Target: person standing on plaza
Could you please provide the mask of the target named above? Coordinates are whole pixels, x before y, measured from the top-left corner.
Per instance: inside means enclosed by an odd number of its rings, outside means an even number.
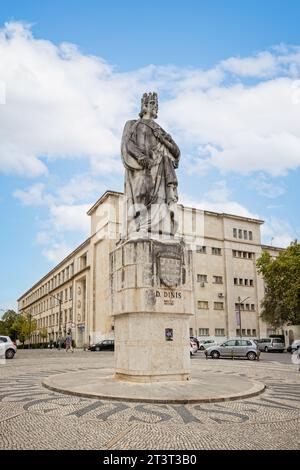
[[[72,338],[71,331],[69,331],[66,337],[66,352],[67,352],[70,350],[73,354],[74,350],[72,346]]]

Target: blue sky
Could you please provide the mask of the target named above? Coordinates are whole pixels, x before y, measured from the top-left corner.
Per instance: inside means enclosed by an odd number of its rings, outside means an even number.
[[[107,189],[123,190],[123,174],[118,151],[123,123],[137,115],[141,92],[158,90],[160,100],[158,121],[170,131],[183,152],[179,174],[181,202],[207,209],[260,217],[266,221],[263,232],[264,242],[284,246],[300,235],[299,209],[300,141],[300,48],[299,25],[300,3],[296,1],[171,1],[153,1],[149,3],[137,1],[16,1],[1,2],[0,17],[0,211],[2,218],[0,233],[1,248],[0,308],[14,306],[16,298],[51,268],[61,258],[88,236],[88,219],[85,215],[86,209]]]

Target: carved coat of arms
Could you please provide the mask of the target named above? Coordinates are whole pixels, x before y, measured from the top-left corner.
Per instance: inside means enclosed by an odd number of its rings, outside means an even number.
[[[168,287],[176,287],[180,284],[181,278],[181,263],[182,265],[181,259],[179,259],[168,257],[164,257],[160,256],[158,259],[159,276],[161,283]]]

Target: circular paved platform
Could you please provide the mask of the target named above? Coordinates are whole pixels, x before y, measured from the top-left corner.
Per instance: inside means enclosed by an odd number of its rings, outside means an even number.
[[[206,372],[201,374],[192,374],[192,380],[185,382],[167,382],[145,383],[135,383],[117,380],[114,377],[112,369],[100,369],[96,372],[95,369],[85,371],[59,374],[48,377],[43,380],[42,384],[47,388],[57,392],[78,396],[111,400],[156,403],[192,403],[209,402],[230,401],[254,396],[262,393],[265,389],[265,385],[260,382],[253,381],[249,379],[235,375],[227,375]]]

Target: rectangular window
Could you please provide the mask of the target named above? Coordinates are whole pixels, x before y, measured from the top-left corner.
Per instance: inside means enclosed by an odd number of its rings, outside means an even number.
[[[246,239],[248,239],[248,234],[247,230],[244,230],[244,239],[248,240]]]
[[[193,328],[191,328],[189,329],[190,335],[191,338],[193,335]]]
[[[66,288],[65,290],[65,301],[69,300],[68,299],[68,294],[67,296],[68,292]]]
[[[252,336],[256,336],[256,329],[252,329]]]
[[[253,259],[254,257],[254,253],[250,252],[248,252],[248,259]]]
[[[245,308],[245,310],[249,311],[250,309],[250,305],[246,303]]]
[[[251,330],[249,329],[247,329],[247,336],[251,336]]]
[[[246,334],[246,330],[244,329],[242,329],[242,336],[245,336]]]
[[[236,250],[232,250],[233,257],[237,257],[237,251]]]
[[[209,328],[199,328],[199,336],[209,336]]]
[[[216,328],[215,331],[215,336],[225,336],[225,329],[223,328]]]
[[[253,235],[252,231],[249,231],[249,240],[253,241],[251,240],[253,240]]]
[[[239,278],[239,285],[243,285],[243,279],[241,278]]]
[[[233,228],[233,237],[236,238],[237,238],[237,229],[235,228]]]
[[[73,295],[72,290],[72,285],[69,289],[69,298],[71,301],[72,297],[72,293]]]
[[[249,281],[251,287],[253,287],[254,286],[254,282],[251,278]]]
[[[239,229],[238,232],[239,239],[242,239],[242,235],[243,233],[241,229]]]
[[[224,303],[222,302],[214,302],[214,309],[217,310],[223,310],[224,308]]]
[[[234,285],[237,285],[238,283],[238,278],[234,278]]]
[[[244,279],[244,285],[247,286],[249,285],[249,283],[248,279]]]
[[[240,329],[236,329],[236,336],[240,336]]]
[[[86,253],[80,257],[80,269],[84,269],[87,265],[87,253]]]
[[[207,275],[203,274],[197,274],[197,282],[202,282],[206,283],[208,282],[207,279]]]
[[[251,311],[255,311],[255,304],[251,304]]]
[[[222,276],[213,276],[213,283],[218,284],[223,284],[223,280]]]
[[[212,248],[212,254],[215,255],[221,255],[221,248],[213,247]]]
[[[208,306],[208,301],[198,301],[198,309],[206,309],[210,308]]]
[[[197,246],[196,251],[198,253],[206,254],[206,246]]]

